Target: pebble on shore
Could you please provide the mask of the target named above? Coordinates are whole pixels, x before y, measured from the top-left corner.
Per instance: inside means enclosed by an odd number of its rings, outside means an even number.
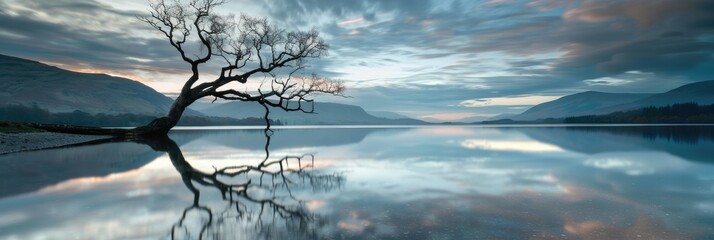
[[[111,136],[85,135],[71,134],[48,132],[25,132],[23,133],[0,133],[0,154],[4,154],[16,152],[50,148],[87,142],[102,139],[108,138]]]

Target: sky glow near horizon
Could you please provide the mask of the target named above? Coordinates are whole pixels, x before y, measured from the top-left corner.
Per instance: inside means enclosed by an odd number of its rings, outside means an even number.
[[[687,83],[711,79],[714,66],[714,2],[706,0],[583,0],[529,0],[447,1],[413,0],[380,1],[288,0],[233,0],[221,7],[218,12],[263,16],[287,30],[317,29],[331,46],[330,55],[310,63],[312,67],[308,71],[344,81],[352,98],[318,98],[318,100],[355,104],[374,111],[391,111],[412,117],[456,120],[485,118],[503,113],[518,113],[530,106],[565,95],[588,90],[615,92],[662,92]],[[39,1],[0,0],[0,53],[39,61],[74,71],[102,73],[134,79],[169,95],[178,91],[188,74],[187,66],[161,35],[136,19],[137,15],[147,14],[147,1],[71,0]],[[209,67],[204,73],[207,81],[216,74]]]

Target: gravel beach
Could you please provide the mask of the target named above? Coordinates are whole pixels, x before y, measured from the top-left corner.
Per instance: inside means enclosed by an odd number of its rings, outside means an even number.
[[[15,152],[57,147],[81,143],[101,139],[110,138],[110,136],[92,135],[83,135],[47,132],[28,132],[26,133],[0,133],[0,154],[5,154]]]

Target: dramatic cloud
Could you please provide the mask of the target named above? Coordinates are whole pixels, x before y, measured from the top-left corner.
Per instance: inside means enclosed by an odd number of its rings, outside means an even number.
[[[233,0],[219,10],[223,13],[243,13],[266,17],[289,30],[317,28],[332,45],[330,56],[311,63],[311,71],[327,76],[344,80],[350,88],[351,99],[328,99],[361,105],[369,110],[389,110],[415,117],[436,114],[443,116],[497,114],[524,110],[496,104],[473,108],[478,99],[515,99],[525,96],[560,96],[586,90],[621,92],[661,92],[689,82],[708,80],[714,71],[714,2],[707,0],[531,0],[446,1],[418,0],[377,1],[295,0],[259,1]],[[76,70],[105,72],[141,80],[163,92],[175,92],[187,69],[163,38],[136,20],[134,16],[146,13],[146,2],[135,0],[120,4],[104,0],[19,1],[7,0],[0,3],[0,53],[29,58]]]
[[[139,12],[117,10],[101,3],[89,1],[68,1],[8,1],[0,2],[0,31],[7,34],[0,34],[0,53],[38,60],[72,70],[88,72],[103,72],[123,76],[132,76],[137,80],[144,80],[144,82],[160,81],[163,76],[183,73],[185,65],[173,58],[177,55],[164,40],[146,34],[148,29],[138,22],[135,17]]]
[[[488,98],[484,98],[462,101],[459,105],[466,107],[475,107],[498,106],[523,106],[536,105],[545,102],[551,101],[560,97],[552,96],[524,96],[522,97],[508,97]]]

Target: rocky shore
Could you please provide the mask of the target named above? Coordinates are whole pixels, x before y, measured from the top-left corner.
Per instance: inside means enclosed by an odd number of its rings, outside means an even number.
[[[23,132],[19,133],[0,133],[0,154],[4,154],[16,152],[50,148],[58,147],[82,143],[102,139],[109,138],[112,136],[90,135],[83,135],[48,132]]]

